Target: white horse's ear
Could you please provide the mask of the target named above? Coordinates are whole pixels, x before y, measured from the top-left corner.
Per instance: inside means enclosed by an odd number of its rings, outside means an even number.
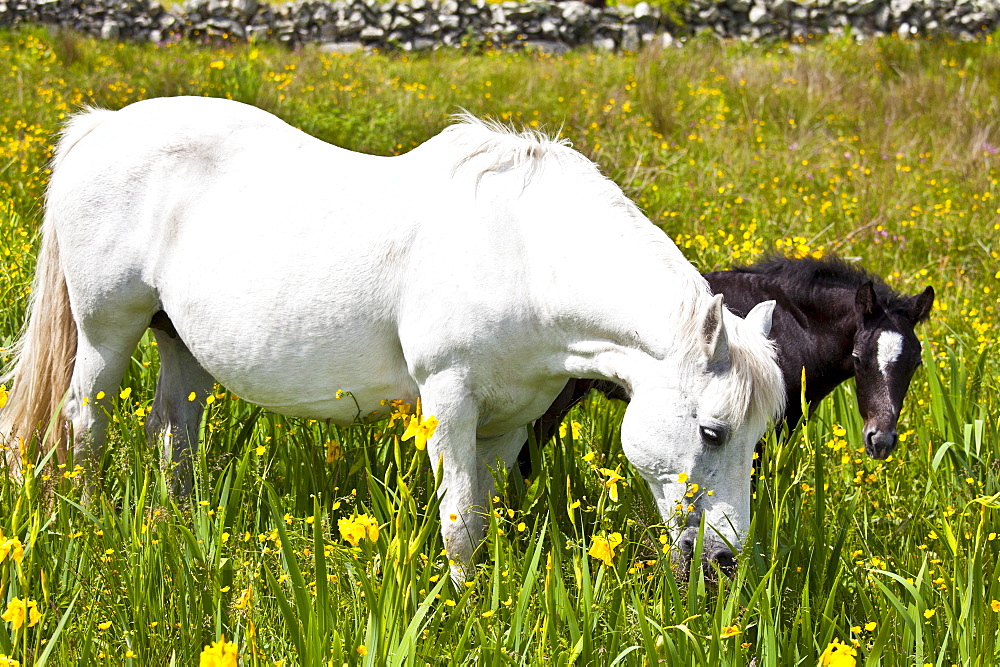
[[[773,299],[756,305],[750,310],[745,319],[746,323],[759,329],[765,337],[769,335],[771,330],[772,324],[773,313],[776,303]]]
[[[730,356],[729,345],[723,317],[724,312],[723,295],[719,294],[714,296],[707,310],[703,324],[703,334],[705,338],[708,364],[708,368],[711,372],[720,373],[725,372],[730,366]]]

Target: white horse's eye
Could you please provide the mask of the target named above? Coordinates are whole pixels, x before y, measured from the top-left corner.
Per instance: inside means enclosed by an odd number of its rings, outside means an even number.
[[[701,436],[706,443],[713,445],[720,445],[724,440],[724,431],[719,428],[702,426],[700,429]]]

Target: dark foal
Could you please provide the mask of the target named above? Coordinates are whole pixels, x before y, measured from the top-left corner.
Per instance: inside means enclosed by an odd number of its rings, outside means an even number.
[[[805,368],[807,404],[814,407],[841,382],[855,376],[859,410],[864,419],[863,437],[866,451],[871,457],[884,459],[898,446],[897,422],[910,381],[921,360],[921,347],[913,328],[928,317],[935,297],[932,286],[913,296],[899,295],[877,277],[834,257],[797,259],[770,257],[752,265],[704,274],[715,293],[723,293],[727,308],[743,317],[755,304],[772,299],[776,301],[770,336],[775,340],[786,386],[787,398],[785,421],[793,428],[801,418],[802,373]],[[591,380],[572,379],[546,413],[534,423],[537,442],[548,442],[569,410],[593,388],[612,398],[629,399],[618,385]],[[526,446],[518,457],[521,472],[530,472],[530,456]]]

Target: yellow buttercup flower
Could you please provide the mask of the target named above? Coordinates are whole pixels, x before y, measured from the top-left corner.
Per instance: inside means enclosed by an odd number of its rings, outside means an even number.
[[[615,555],[615,548],[619,546],[623,541],[621,534],[616,532],[606,538],[599,536],[594,537],[588,555],[603,561],[609,567],[613,565],[613,559]]]
[[[238,648],[235,643],[230,642],[226,642],[224,634],[219,641],[205,647],[201,654],[199,663],[200,667],[237,667],[238,663]]]
[[[609,496],[612,501],[616,502],[619,500],[618,487],[618,482],[620,482],[624,479],[617,470],[612,470],[605,468],[600,468],[599,472],[609,478],[603,482],[609,488]]]
[[[855,648],[849,645],[840,643],[839,639],[835,638],[833,642],[829,644],[820,657],[819,667],[855,667],[857,652]]]
[[[5,384],[0,384],[0,408],[3,408],[7,403],[9,399],[9,393],[7,389]]]
[[[574,420],[570,421],[568,427],[566,422],[561,423],[559,429],[559,435],[560,439],[565,439],[568,434],[572,433],[572,439],[575,440],[579,439],[582,429],[582,425],[577,421]]]
[[[0,654],[0,667],[20,667],[20,662],[3,654]]]
[[[18,537],[6,538],[0,531],[0,564],[9,556],[18,563],[22,562],[24,554],[24,549],[23,545]]]
[[[234,604],[234,609],[248,609],[252,600],[252,588],[248,587],[242,591],[238,598]]]
[[[425,449],[427,441],[432,437],[438,425],[438,420],[435,416],[422,417],[421,412],[420,400],[418,398],[416,412],[407,418],[406,428],[400,439],[404,441],[414,438],[414,446],[419,450]]]
[[[40,619],[42,615],[37,608],[37,602],[34,600],[22,599],[15,597],[8,604],[6,611],[0,618],[4,621],[11,624],[14,630],[18,630],[26,621],[29,628],[35,625]]]
[[[734,637],[742,633],[741,629],[737,626],[724,626],[720,635],[720,639],[725,639],[729,638]]]
[[[1000,601],[996,600],[992,600],[990,604],[992,611],[996,612],[1000,612]]]
[[[390,414],[389,427],[393,427],[398,420],[405,424],[408,418],[413,412],[413,406],[400,399],[394,400],[384,401],[384,404],[391,406],[392,410]]]
[[[373,517],[364,514],[351,518],[338,519],[338,527],[342,537],[353,546],[358,546],[361,540],[367,537],[370,541],[374,542],[378,540],[379,532],[379,527],[377,522]]]

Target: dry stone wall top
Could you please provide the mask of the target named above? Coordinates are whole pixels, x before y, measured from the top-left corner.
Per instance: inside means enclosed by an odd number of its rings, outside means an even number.
[[[604,0],[553,2],[534,0],[487,3],[483,0],[410,0],[406,2],[367,0],[294,0],[283,5],[254,0],[188,0],[167,10],[155,0],[0,0],[0,26],[37,23],[67,28],[107,39],[147,40],[157,42],[187,38],[206,40],[272,40],[292,46],[315,42],[332,51],[350,51],[366,48],[417,50],[467,46],[521,46],[557,52],[579,46],[611,50],[634,50],[652,42],[672,44],[691,34],[706,31],[722,37],[752,40],[790,38],[846,32],[866,36],[894,33],[904,36],[943,34],[971,40],[994,31],[1000,19],[1000,0],[689,0],[673,18],[646,2],[630,5],[598,6]]]

